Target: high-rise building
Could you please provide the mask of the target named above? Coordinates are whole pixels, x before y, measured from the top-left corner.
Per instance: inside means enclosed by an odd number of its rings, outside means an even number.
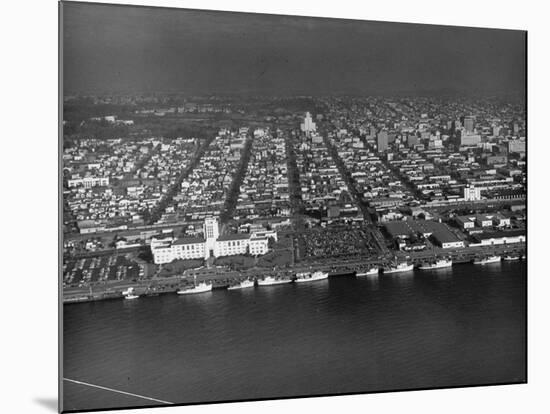
[[[307,134],[309,136],[311,133],[316,131],[316,125],[313,121],[309,112],[307,112],[304,121],[301,125],[301,130]]]
[[[388,134],[386,130],[380,130],[377,136],[377,146],[378,152],[382,152],[387,150],[388,146]]]
[[[468,116],[464,117],[464,127],[466,131],[470,133],[474,131],[475,124],[474,123],[474,117],[472,116]]]

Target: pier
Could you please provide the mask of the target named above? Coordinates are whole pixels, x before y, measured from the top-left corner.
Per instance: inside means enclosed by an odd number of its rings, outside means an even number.
[[[453,249],[439,249],[435,251],[399,252],[384,255],[377,258],[321,259],[311,262],[300,262],[290,267],[269,269],[257,267],[239,271],[224,267],[206,267],[184,271],[181,275],[162,278],[156,277],[146,280],[117,282],[113,283],[99,283],[86,287],[65,289],[63,293],[63,303],[68,304],[101,300],[120,299],[124,297],[122,292],[133,287],[135,294],[142,296],[153,296],[175,292],[184,286],[202,282],[212,283],[214,289],[224,289],[233,284],[239,283],[247,279],[257,280],[266,276],[275,276],[294,279],[296,273],[317,271],[328,272],[330,277],[351,275],[369,268],[375,267],[382,268],[400,262],[412,263],[417,267],[424,263],[445,258],[451,259],[455,265],[472,262],[476,259],[493,255],[503,256],[508,255],[526,255],[526,243],[519,243],[511,245],[502,245],[478,247],[469,247]]]

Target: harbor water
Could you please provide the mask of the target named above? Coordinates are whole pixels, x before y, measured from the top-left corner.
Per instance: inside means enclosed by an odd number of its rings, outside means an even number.
[[[220,290],[194,295],[169,294],[132,300],[115,300],[66,305],[63,309],[64,377],[70,379],[174,403],[189,403],[283,397],[519,382],[526,382],[526,265],[523,261],[478,265],[466,264],[444,269],[364,277],[342,276],[306,283],[259,287],[230,291]],[[64,380],[64,410],[75,410],[129,406],[163,405],[153,401]]]

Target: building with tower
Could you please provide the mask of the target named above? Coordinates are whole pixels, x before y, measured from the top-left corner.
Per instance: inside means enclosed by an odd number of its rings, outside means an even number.
[[[203,226],[203,232],[205,240],[205,253],[207,257],[215,256],[216,248],[216,241],[219,236],[219,227],[217,219],[213,217],[210,217],[205,219]]]
[[[481,200],[481,189],[470,185],[469,187],[465,187],[464,190],[464,200],[467,201],[476,201]]]
[[[241,233],[222,235],[219,234],[219,224],[217,218],[213,217],[207,217],[203,224],[203,234],[204,238],[196,237],[191,237],[175,238],[171,236],[158,236],[151,239],[151,249],[155,265],[169,263],[175,260],[200,259],[207,259],[211,257],[218,257],[242,254],[249,254],[255,256],[266,254],[269,249],[269,239],[277,240],[277,232],[262,229],[248,233]]]
[[[301,130],[307,134],[308,136],[312,133],[316,131],[316,125],[313,121],[310,113],[308,112],[307,111],[304,121],[301,125]]]

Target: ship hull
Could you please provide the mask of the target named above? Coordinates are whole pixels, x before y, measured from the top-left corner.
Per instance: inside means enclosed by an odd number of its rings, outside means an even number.
[[[431,270],[436,269],[447,268],[452,267],[452,261],[447,261],[445,262],[435,263],[428,265],[423,265],[418,268],[421,270]]]
[[[498,256],[494,257],[480,260],[476,260],[472,263],[476,264],[480,264],[482,265],[484,264],[499,263],[501,260],[502,259]]]
[[[310,277],[299,277],[294,281],[297,283],[303,283],[310,282],[327,279],[328,277],[328,273],[316,272]]]
[[[258,282],[257,282],[259,286],[266,286],[284,284],[290,283],[293,281],[290,279],[275,279],[271,280],[258,280]]]
[[[199,286],[192,288],[184,290],[179,290],[178,289],[177,294],[181,295],[190,294],[194,294],[208,292],[212,290],[212,284],[204,286]]]
[[[254,282],[252,281],[245,281],[233,286],[229,286],[228,289],[229,290],[236,290],[254,287]]]
[[[365,272],[356,273],[357,278],[358,277],[371,276],[378,275],[379,273],[379,269],[377,268],[373,268],[375,269],[371,269]]]
[[[414,266],[413,264],[405,266],[401,267],[398,267],[384,268],[383,271],[384,274],[389,274],[406,272],[411,271],[413,270]]]

